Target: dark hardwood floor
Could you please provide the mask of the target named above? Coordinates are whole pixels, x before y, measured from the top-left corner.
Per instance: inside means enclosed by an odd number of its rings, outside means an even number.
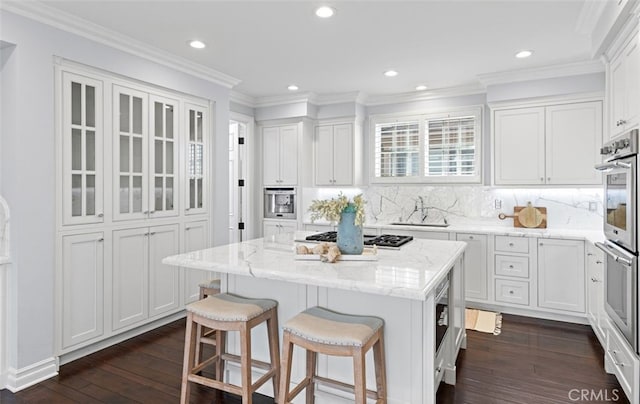
[[[437,399],[437,403],[475,403],[479,404],[502,403],[544,404],[576,402],[581,390],[600,392],[601,401],[592,400],[588,403],[604,402],[629,403],[614,376],[606,374],[603,369],[603,352],[590,328],[585,326],[514,316],[504,315],[502,335],[497,336],[468,331],[468,349],[460,352],[456,386],[441,385]],[[175,403],[179,400],[184,331],[184,319],[63,366],[58,376],[15,394],[3,389],[0,393],[0,404],[25,403]],[[215,393],[208,389],[194,386],[191,401],[195,403],[241,403],[240,398],[231,395]],[[256,394],[253,401],[257,404],[273,403],[272,399]]]

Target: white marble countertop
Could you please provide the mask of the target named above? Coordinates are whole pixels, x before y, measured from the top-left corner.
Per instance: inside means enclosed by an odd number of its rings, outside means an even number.
[[[456,241],[422,240],[416,239],[397,250],[378,249],[378,261],[343,261],[336,263],[325,263],[318,261],[295,260],[294,247],[294,239],[302,239],[313,232],[299,232],[287,233],[271,237],[252,240],[166,257],[162,262],[166,264],[190,268],[290,282],[419,300],[425,300],[466,248],[466,243]]]
[[[586,230],[574,229],[548,228],[541,229],[533,228],[519,228],[507,226],[490,225],[482,224],[452,224],[447,227],[435,227],[415,225],[368,224],[366,222],[363,227],[380,229],[384,233],[393,233],[392,229],[431,232],[445,232],[468,233],[484,233],[496,235],[502,235],[518,237],[530,237],[547,238],[570,239],[585,240],[591,242],[600,242],[604,241],[605,237],[602,230],[585,229]],[[330,225],[330,223],[324,222],[316,222],[317,225]],[[313,224],[308,221],[303,224]]]

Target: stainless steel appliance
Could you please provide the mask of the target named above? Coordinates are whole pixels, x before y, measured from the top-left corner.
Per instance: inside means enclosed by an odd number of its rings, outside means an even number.
[[[379,236],[373,235],[364,235],[364,246],[370,246],[377,245],[378,247],[389,248],[398,248],[414,239],[412,236],[403,236],[384,234]],[[305,241],[326,242],[336,242],[337,238],[337,231],[330,231],[311,235],[306,237]]]
[[[637,187],[638,183],[637,172],[637,161],[639,141],[639,130],[635,129],[604,145],[601,150],[604,161],[595,168],[604,172],[604,192],[605,196],[603,229],[607,240],[603,243],[596,243],[596,246],[606,253],[605,267],[604,296],[605,310],[612,321],[632,346],[635,352],[640,353],[640,310],[638,310],[638,292],[639,288],[638,259]]]
[[[638,128],[629,132],[622,137],[606,144],[602,147],[601,152],[605,160],[595,168],[604,172],[604,190],[605,196],[604,229],[606,238],[613,241],[631,251],[636,252],[637,248],[636,228],[637,176]]]
[[[295,188],[264,188],[264,217],[269,218],[296,219],[296,193]]]

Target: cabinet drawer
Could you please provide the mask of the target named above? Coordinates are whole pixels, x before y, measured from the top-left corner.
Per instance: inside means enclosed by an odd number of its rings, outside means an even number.
[[[635,356],[620,335],[612,327],[608,331],[609,336],[608,341],[608,346],[606,354],[610,362],[619,382],[629,397],[633,397],[631,393],[635,383],[634,371],[635,367]]]
[[[529,274],[529,258],[525,256],[518,256],[496,255],[495,258],[495,275],[510,276],[522,278],[528,278]]]
[[[529,305],[529,282],[525,281],[515,281],[503,279],[495,279],[495,300],[501,302],[511,303],[525,305]]]
[[[529,239],[525,237],[496,236],[495,241],[495,250],[498,251],[508,252],[527,253],[529,252]]]

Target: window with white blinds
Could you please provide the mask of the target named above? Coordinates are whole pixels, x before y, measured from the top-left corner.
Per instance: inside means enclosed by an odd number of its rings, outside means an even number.
[[[375,134],[376,155],[375,164],[376,177],[410,177],[419,175],[420,143],[419,120],[409,121],[402,122],[384,123],[376,125]]]
[[[371,182],[452,182],[477,183],[481,182],[481,106],[470,110],[415,116],[372,117],[372,128],[374,132],[373,153],[374,168],[372,174]]]

